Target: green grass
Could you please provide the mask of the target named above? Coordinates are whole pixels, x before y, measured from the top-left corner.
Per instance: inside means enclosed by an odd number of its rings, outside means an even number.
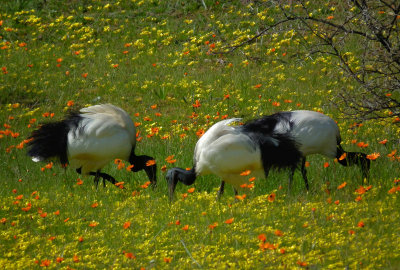
[[[299,34],[285,33],[267,35],[261,40],[227,55],[212,54],[209,50],[220,51],[223,46],[244,40],[278,12],[261,4],[246,5],[205,1],[206,11],[200,1],[175,2],[161,1],[125,1],[107,6],[108,1],[48,1],[45,5],[40,1],[7,1],[0,8],[0,102],[0,167],[0,267],[6,269],[39,268],[47,264],[53,268],[97,269],[106,268],[185,268],[218,268],[269,269],[305,267],[312,269],[343,269],[397,269],[400,264],[397,241],[399,234],[399,191],[392,190],[399,175],[399,160],[396,152],[393,160],[386,156],[398,148],[399,128],[390,119],[353,125],[357,120],[346,120],[332,104],[338,89],[357,87],[337,71],[334,60],[326,56],[303,59]],[[368,190],[362,194],[357,193],[362,182],[359,169],[341,167],[338,163],[321,156],[310,156],[308,172],[311,190],[306,193],[300,173],[296,173],[293,188],[288,192],[288,171],[272,172],[267,179],[256,179],[254,188],[240,191],[248,196],[243,200],[236,201],[230,186],[219,202],[215,199],[220,180],[215,176],[201,176],[195,181],[193,194],[188,192],[188,187],[178,184],[175,202],[169,203],[164,171],[158,170],[158,187],[154,189],[140,187],[148,180],[144,172],[131,173],[111,163],[103,170],[124,183],[125,191],[111,186],[95,188],[92,177],[80,176],[69,168],[65,170],[55,163],[51,169],[28,159],[23,142],[40,123],[62,119],[67,110],[100,103],[112,103],[125,109],[139,125],[141,139],[137,144],[136,153],[155,156],[159,167],[191,167],[197,131],[205,130],[224,116],[249,119],[282,110],[308,109],[322,111],[338,121],[345,150],[378,153],[382,156],[372,162],[370,183],[362,183]],[[164,161],[171,154],[177,161],[173,165]],[[261,246],[260,236],[265,235],[267,245]],[[368,147],[360,149],[358,142],[368,143]],[[202,104],[197,109],[192,106],[197,100]],[[54,113],[53,118],[43,116],[45,112]],[[79,176],[83,181],[82,186],[76,183]],[[276,195],[275,200],[269,201],[271,193]],[[73,106],[67,107],[68,101],[75,101]],[[384,139],[389,141],[384,145],[378,143]],[[346,187],[338,189],[346,181]]]

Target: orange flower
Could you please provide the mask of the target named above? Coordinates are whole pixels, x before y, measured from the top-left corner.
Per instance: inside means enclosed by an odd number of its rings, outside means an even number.
[[[189,229],[189,225],[186,225],[182,227],[182,230],[187,231]]]
[[[367,158],[371,160],[376,160],[380,155],[380,153],[378,153],[374,152],[374,153],[367,155]]]
[[[357,227],[360,227],[361,228],[365,226],[364,222],[363,221],[359,221],[361,222],[358,222]]]
[[[172,260],[172,258],[166,257],[164,259],[165,264],[166,263],[170,263]]]
[[[247,171],[243,171],[243,172],[239,174],[242,176],[246,176],[250,174],[252,172],[249,170],[245,170]]]
[[[78,263],[80,261],[78,256],[75,254],[73,257],[73,261],[74,263]]]
[[[57,263],[61,263],[64,259],[63,257],[57,257],[56,261]]]
[[[21,208],[21,210],[26,212],[30,210],[31,208],[31,203],[30,202],[26,204],[28,205],[24,208]]]
[[[383,140],[378,142],[380,144],[384,145],[389,141],[386,139]]]
[[[366,189],[362,186],[359,187],[359,188],[355,190],[355,192],[361,195],[365,193],[366,191]]]
[[[263,242],[267,241],[266,240],[266,238],[265,234],[260,234],[259,236],[258,234],[258,239]]]
[[[196,133],[196,134],[199,138],[206,132],[202,129],[199,129]]]
[[[355,231],[354,230],[350,230],[347,232],[351,235],[355,234]]]
[[[130,227],[131,223],[131,222],[128,221],[124,223],[123,227],[124,229],[128,229]]]
[[[343,183],[339,185],[337,189],[339,190],[340,189],[344,188],[347,184],[347,182],[343,182]]]
[[[133,164],[126,167],[127,172],[128,171],[132,171],[132,170],[134,166]]]
[[[212,230],[216,227],[218,226],[218,222],[214,222],[214,223],[209,225],[208,227],[211,231]]]
[[[150,160],[146,162],[146,166],[151,166],[156,164],[156,161],[154,160]]]
[[[1,220],[0,218],[0,223],[3,224],[5,224],[7,220],[6,218],[2,218]]]
[[[194,187],[192,188],[190,188],[186,191],[189,193],[193,193],[195,189]]]
[[[70,218],[69,217],[65,219],[64,222],[70,221],[69,220]],[[83,238],[82,237],[82,239],[83,239]]]
[[[334,18],[334,16],[330,15],[332,16],[328,16],[327,19],[328,20],[330,20]]]
[[[282,231],[278,230],[275,230],[274,234],[277,236],[283,236],[284,235]]]
[[[82,185],[83,183],[83,182],[79,177],[77,180],[77,185]]]
[[[226,224],[232,224],[234,220],[234,218],[229,218],[231,219],[227,219],[226,221],[223,222]]]
[[[278,246],[279,245],[275,245],[267,242],[262,242],[264,243],[260,243],[260,249],[263,250],[267,250],[265,249],[271,250],[275,250]]]
[[[280,102],[274,101],[273,103],[272,101],[272,105],[276,107],[279,107],[281,105]]]
[[[148,186],[149,186],[151,182],[149,181],[145,182],[143,185],[139,186],[144,189],[148,188]]]
[[[53,162],[51,162],[45,165],[46,170],[47,169],[51,169],[53,165]]]
[[[50,265],[51,261],[47,259],[43,260],[42,259],[40,266],[44,267],[48,267]]]
[[[368,143],[360,142],[356,145],[361,148],[365,148],[369,146],[369,144]]]
[[[344,153],[337,159],[341,161],[342,160],[346,159],[347,153]]]
[[[88,226],[90,227],[94,227],[98,226],[98,223],[96,222],[90,222]]]
[[[330,166],[328,162],[325,162],[323,165],[324,168],[326,168]]]
[[[118,162],[117,169],[120,170],[125,167],[125,163],[121,162],[119,164]]]
[[[261,87],[262,85],[263,84],[258,84],[253,87],[256,88],[256,89]]]
[[[69,100],[67,103],[67,106],[70,107],[74,105],[74,101],[73,100]]]
[[[268,197],[268,201],[270,202],[274,202],[274,201],[276,197],[275,193],[271,193]]]
[[[78,239],[79,242],[83,242],[84,240],[84,239],[81,235]]]
[[[246,198],[246,194],[242,194],[244,195],[235,195],[235,198],[238,200],[244,200]]]
[[[120,182],[118,182],[114,184],[115,186],[121,189],[124,189],[124,185],[123,187],[124,183],[123,181]]]
[[[307,267],[308,265],[308,263],[306,262],[301,261],[297,261],[297,264],[301,267]]]
[[[393,188],[389,189],[388,193],[391,194],[392,194],[396,193],[397,189],[397,187],[391,187]]]
[[[129,259],[136,259],[136,256],[132,254],[134,253],[127,252],[123,254],[125,255],[125,257]]]
[[[395,150],[393,150],[389,155],[388,153],[387,157],[395,158],[394,157],[397,152],[396,148]]]
[[[174,155],[172,155],[168,156],[165,160],[168,161],[166,162],[172,164],[176,162],[176,159],[174,159]]]
[[[330,196],[327,200],[327,203],[330,204],[332,203],[332,198]]]
[[[197,108],[201,106],[199,99],[198,101],[197,99],[193,105],[192,103],[193,108]]]
[[[98,207],[99,204],[96,202],[92,204],[91,207],[94,208]]]
[[[362,197],[361,196],[357,196],[355,199],[356,203],[357,202],[362,200]]]

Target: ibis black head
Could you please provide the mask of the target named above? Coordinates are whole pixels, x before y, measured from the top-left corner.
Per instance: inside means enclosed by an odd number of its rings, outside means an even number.
[[[187,170],[180,168],[172,168],[167,172],[166,176],[167,184],[168,184],[169,196],[170,200],[172,200],[175,189],[178,182],[178,181],[183,183],[186,185],[191,185],[195,182],[196,176],[195,170],[193,167],[191,170]]]
[[[157,170],[157,166],[155,161],[154,158],[146,155],[136,156],[135,154],[131,154],[129,161],[133,166],[132,170],[133,172],[137,172],[141,170],[145,171],[153,187],[155,187],[157,183],[156,174]]]

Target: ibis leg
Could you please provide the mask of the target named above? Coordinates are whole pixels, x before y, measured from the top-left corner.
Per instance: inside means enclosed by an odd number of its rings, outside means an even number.
[[[223,181],[221,181],[220,187],[217,193],[217,200],[219,200],[221,196],[222,194],[223,196],[225,186],[225,182]]]
[[[301,163],[302,161],[301,167],[301,171],[305,184],[307,191],[309,190],[309,186],[307,176],[307,172],[305,166],[306,161],[306,157],[303,157]]]
[[[103,183],[105,188],[105,180],[109,181],[110,182],[114,185],[115,185],[116,181],[111,175],[98,171],[96,172],[90,172],[89,175],[95,176],[95,179],[96,189],[99,181],[100,176],[102,179],[103,177]]]

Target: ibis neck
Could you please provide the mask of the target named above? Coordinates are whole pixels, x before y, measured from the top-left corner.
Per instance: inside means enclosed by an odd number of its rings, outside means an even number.
[[[188,170],[180,168],[176,168],[179,174],[178,175],[178,180],[184,184],[187,185],[192,185],[194,182],[196,178],[196,174],[194,166],[191,170]]]

